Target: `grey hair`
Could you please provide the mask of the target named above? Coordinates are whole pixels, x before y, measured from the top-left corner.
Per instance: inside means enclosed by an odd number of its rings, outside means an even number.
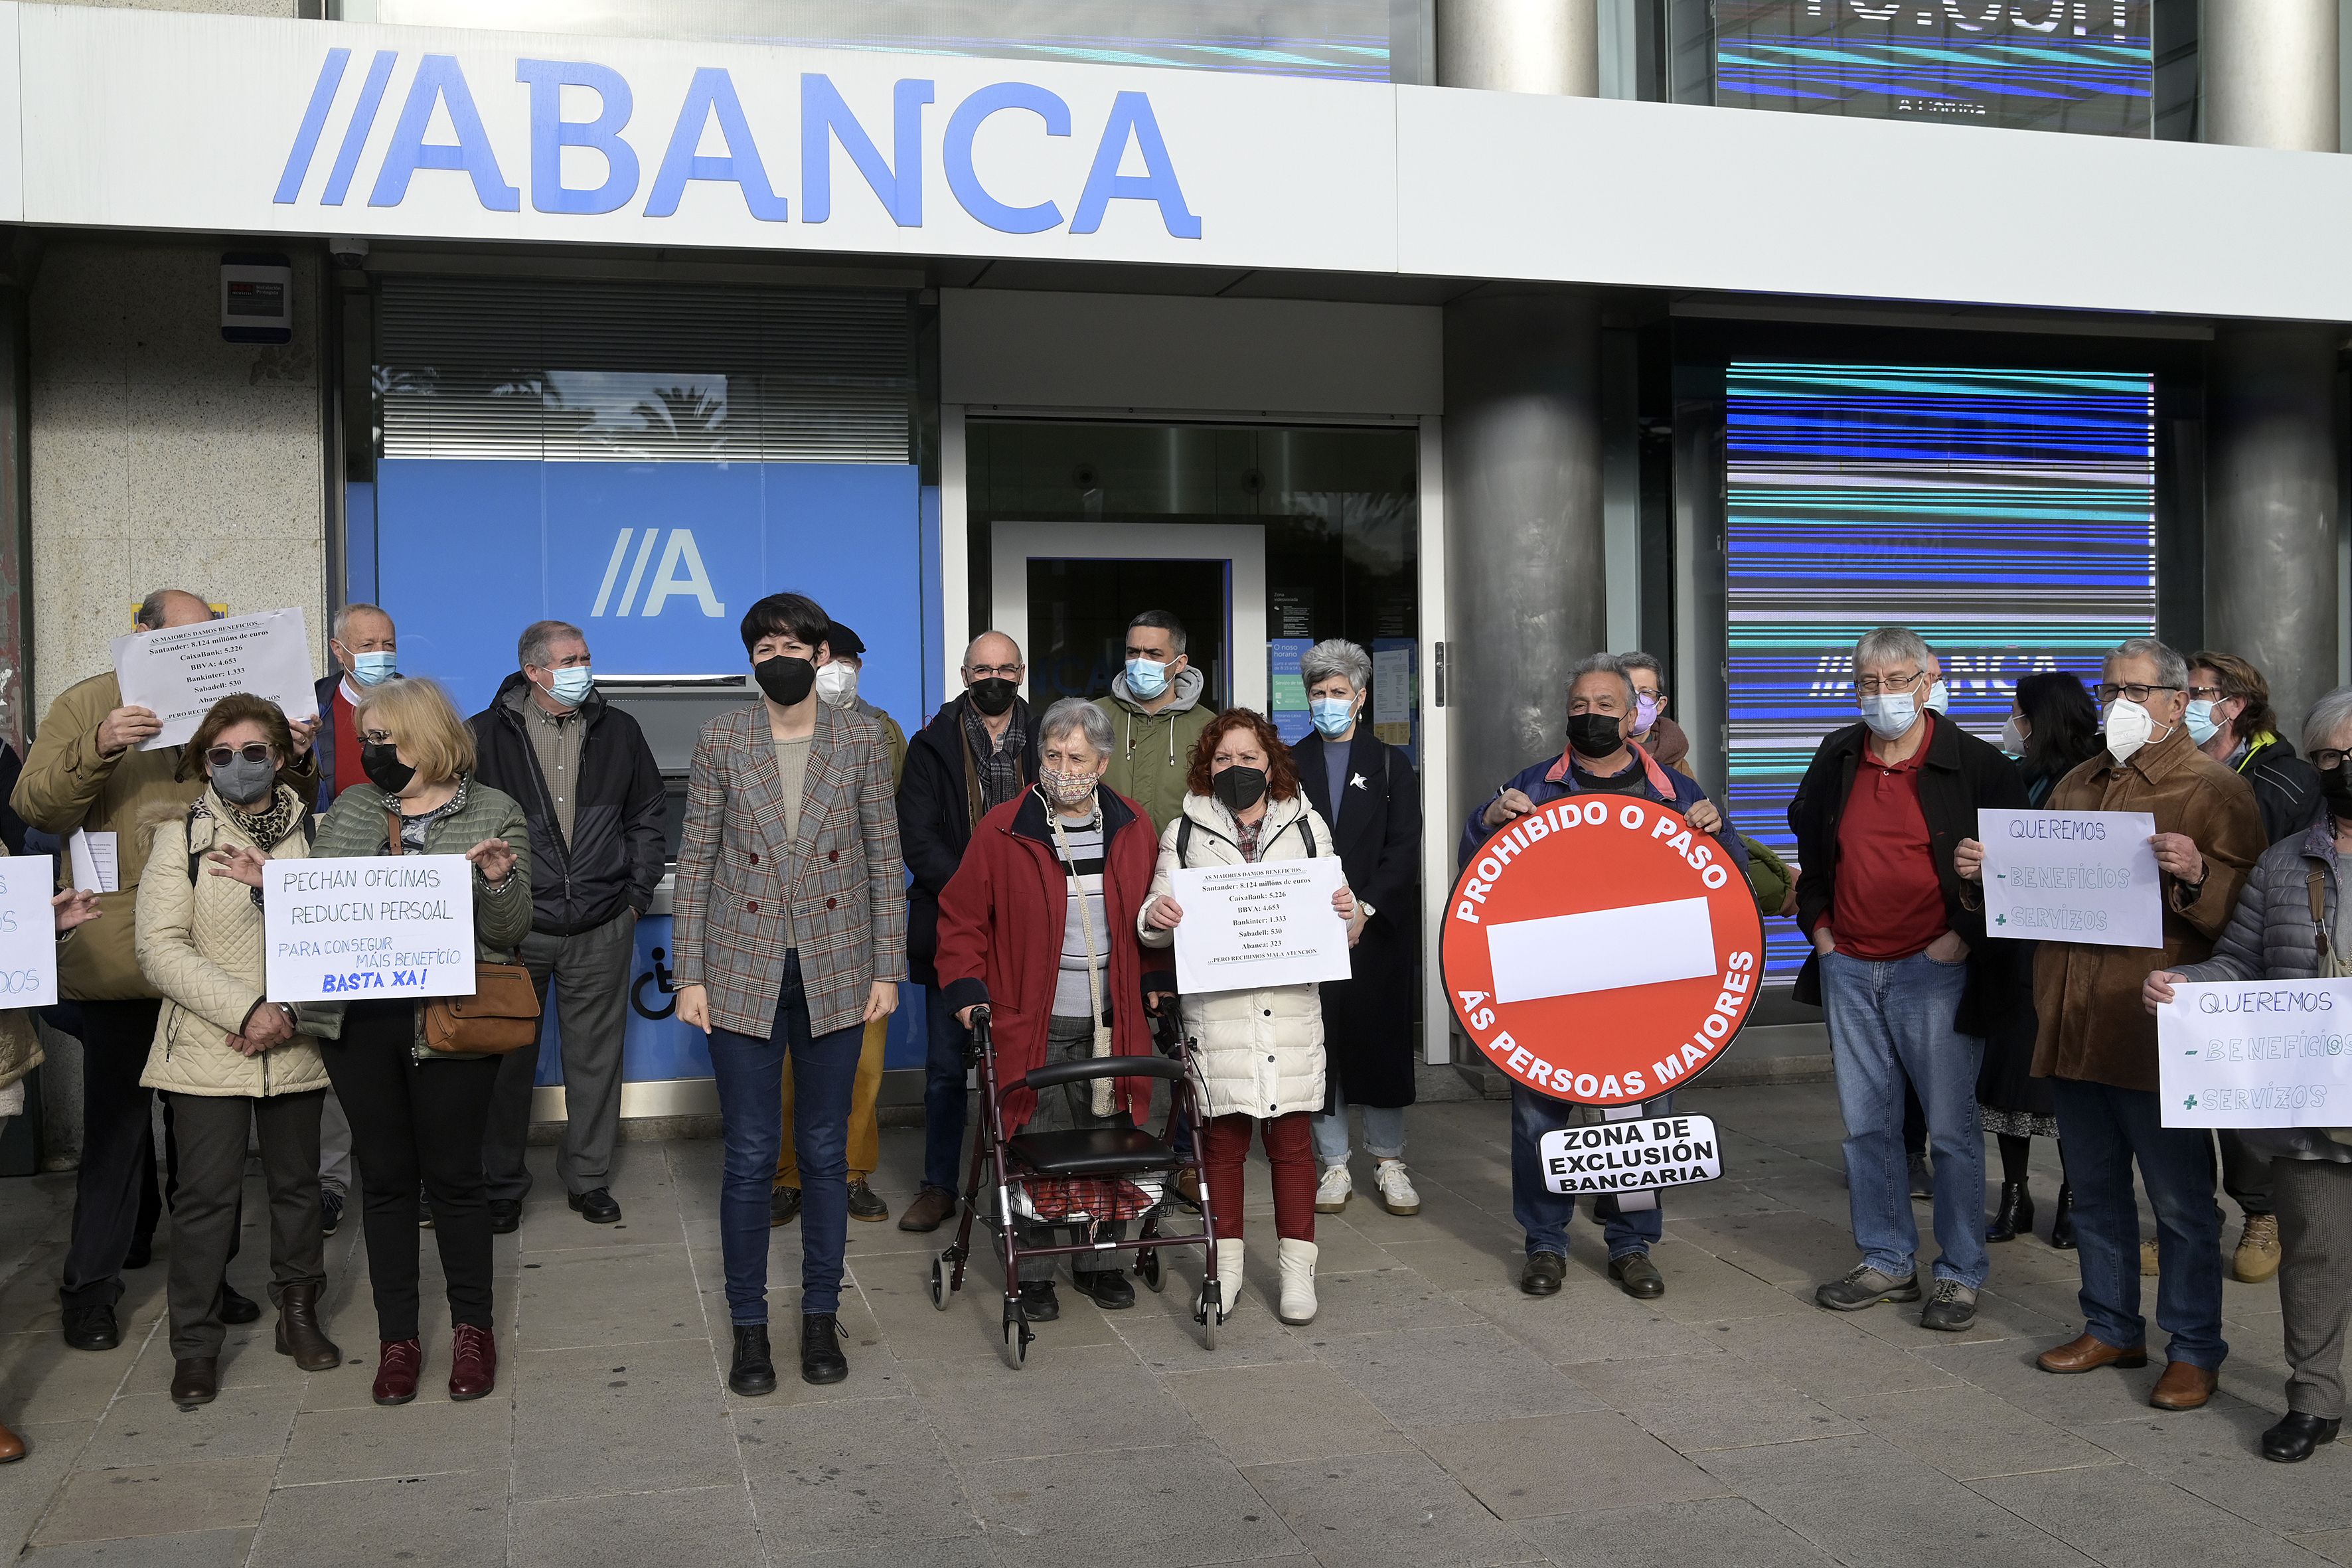
[[[1638,695],[1625,661],[1614,653],[1596,652],[1579,661],[1570,672],[1570,688],[1571,691],[1578,679],[1591,673],[1605,673],[1616,675],[1625,685],[1629,708],[1638,701]]]
[[[584,633],[569,622],[550,619],[536,622],[526,627],[518,641],[518,665],[548,668],[549,654],[553,641],[565,637],[576,637],[585,642]]]
[[[2336,737],[2352,724],[2352,685],[2336,689],[2316,700],[2305,717],[2303,738],[2305,755],[2319,749],[2336,746]]]
[[[1014,663],[1022,663],[1023,658],[1017,641],[1008,633],[991,628],[976,635],[968,642],[964,650],[961,668],[971,668],[974,651],[981,640],[992,636],[1003,637],[1014,648]]]
[[[1933,660],[1934,656],[1925,640],[1910,628],[1900,626],[1881,626],[1864,634],[1855,644],[1852,661],[1853,672],[1858,676],[1865,665],[1902,661],[1914,662],[1924,670]]]
[[[1371,676],[1371,661],[1366,650],[1351,641],[1334,637],[1316,643],[1301,657],[1300,670],[1303,684],[1309,688],[1336,675],[1346,679],[1359,694],[1368,689]]]
[[[351,619],[358,614],[368,613],[383,616],[389,623],[393,618],[380,605],[365,603],[349,603],[337,609],[331,620],[331,636],[333,640],[348,643],[348,632]]]
[[[1098,755],[1110,756],[1115,745],[1115,735],[1109,718],[1093,701],[1078,697],[1065,697],[1051,704],[1038,725],[1040,743],[1078,730]]]
[[[2185,689],[2188,681],[2188,666],[2182,655],[2166,644],[2152,637],[2136,637],[2126,639],[2105,657],[2105,664],[2111,665],[2120,658],[2146,658],[2157,666],[2159,684]]]

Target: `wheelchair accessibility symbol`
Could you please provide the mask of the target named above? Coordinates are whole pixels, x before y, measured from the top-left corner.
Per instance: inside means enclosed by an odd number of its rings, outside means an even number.
[[[666,952],[661,946],[651,949],[652,969],[638,976],[632,989],[631,1005],[638,1015],[650,1020],[665,1019],[674,1015],[677,1005],[671,971],[664,962]],[[646,999],[646,987],[651,984],[667,1000],[658,1008],[647,1006]]]

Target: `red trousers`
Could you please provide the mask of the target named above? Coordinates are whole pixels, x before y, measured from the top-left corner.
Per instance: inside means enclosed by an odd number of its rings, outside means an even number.
[[[1242,1113],[1211,1119],[1196,1130],[1201,1154],[1206,1171],[1209,1200],[1219,1237],[1239,1238],[1244,1235],[1244,1166],[1253,1129],[1262,1129],[1266,1154],[1271,1167],[1277,1235],[1284,1239],[1313,1241],[1317,1168],[1312,1151],[1308,1112],[1299,1111],[1263,1121]]]

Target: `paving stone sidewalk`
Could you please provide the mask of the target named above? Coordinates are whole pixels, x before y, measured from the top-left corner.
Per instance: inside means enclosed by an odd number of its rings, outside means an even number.
[[[2036,1239],[1999,1247],[1975,1331],[1941,1336],[1919,1329],[1916,1306],[1835,1317],[1810,1305],[1811,1287],[1852,1265],[1832,1090],[1819,1083],[1688,1091],[1725,1129],[1727,1180],[1667,1200],[1664,1299],[1637,1304],[1605,1280],[1598,1228],[1580,1221],[1567,1289],[1539,1302],[1517,1292],[1505,1104],[1424,1103],[1410,1121],[1421,1215],[1394,1218],[1362,1197],[1320,1222],[1322,1317],[1302,1331],[1273,1320],[1271,1246],[1253,1258],[1248,1292],[1213,1353],[1197,1344],[1185,1310],[1190,1256],[1133,1310],[1108,1315],[1071,1291],[1019,1372],[1000,1359],[996,1288],[985,1274],[942,1314],[927,1299],[928,1237],[852,1225],[848,1383],[743,1401],[726,1393],[716,1142],[623,1145],[623,1226],[593,1228],[568,1211],[544,1156],[520,1235],[499,1238],[501,1384],[478,1404],[446,1401],[446,1324],[428,1336],[425,1395],[401,1410],[370,1405],[373,1322],[356,1215],[331,1243],[331,1326],[352,1364],[308,1377],[271,1352],[268,1321],[231,1333],[219,1402],[194,1414],[171,1407],[161,1263],[133,1274],[122,1349],[95,1355],[62,1347],[54,1294],[71,1178],[0,1182],[0,1410],[36,1447],[0,1476],[0,1547],[26,1564],[213,1565],[791,1564],[846,1568],[1276,1562],[1336,1568],[1527,1563],[1714,1568],[2352,1563],[2352,1444],[2296,1468],[2262,1462],[2255,1439],[2284,1406],[2276,1289],[2230,1285],[2223,1392],[2204,1412],[2165,1415],[2143,1403],[2159,1370],[2051,1378],[2031,1358],[2077,1331],[2074,1260]],[[877,1188],[897,1205],[910,1192],[918,1134],[889,1129]],[[235,1279],[259,1297],[268,1251],[257,1188]],[[774,1279],[797,1280],[799,1232],[774,1231]],[[2036,1144],[2043,1234],[2057,1180],[2053,1152]],[[1263,1166],[1254,1166],[1253,1234],[1271,1237]],[[427,1234],[427,1302],[439,1289]]]

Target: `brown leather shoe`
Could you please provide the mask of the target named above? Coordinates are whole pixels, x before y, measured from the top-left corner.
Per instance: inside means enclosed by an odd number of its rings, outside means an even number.
[[[0,1424],[0,1464],[8,1464],[23,1459],[28,1452],[28,1446],[23,1438],[10,1429],[4,1424]]]
[[[418,1375],[422,1361],[420,1342],[415,1339],[381,1342],[379,1369],[373,1386],[373,1397],[375,1404],[386,1406],[404,1405],[416,1398]]]
[[[2148,1403],[2155,1408],[2178,1411],[2197,1409],[2207,1404],[2217,1385],[2219,1372],[2178,1360],[2170,1362],[2149,1397]]]
[[[324,1334],[318,1317],[319,1285],[311,1283],[289,1285],[281,1289],[275,1346],[278,1353],[291,1356],[304,1372],[322,1372],[341,1364],[341,1349]]]
[[[481,1398],[492,1391],[496,1380],[497,1354],[493,1331],[488,1328],[469,1324],[457,1324],[453,1328],[451,1369],[448,1379],[448,1392],[452,1401],[462,1402]]]
[[[2145,1344],[2127,1348],[2112,1346],[2086,1332],[2072,1342],[2042,1352],[2036,1361],[2042,1371],[2055,1373],[2079,1373],[2111,1365],[2125,1368],[2142,1368],[2148,1363]]]
[[[213,1357],[176,1359],[174,1375],[170,1387],[170,1397],[180,1409],[188,1410],[214,1401],[217,1395],[217,1359]]]
[[[929,1233],[957,1213],[958,1200],[955,1194],[946,1189],[925,1185],[902,1214],[898,1225],[898,1229],[908,1232]]]

